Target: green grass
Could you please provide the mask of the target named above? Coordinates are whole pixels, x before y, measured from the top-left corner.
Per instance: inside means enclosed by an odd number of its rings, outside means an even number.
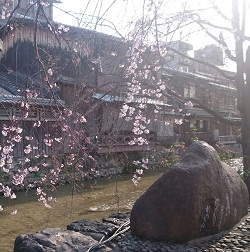
[[[65,228],[71,222],[82,219],[86,219],[101,220],[102,218],[119,211],[124,212],[130,210],[135,200],[162,174],[162,171],[148,171],[142,178],[137,187],[134,187],[131,180],[132,175],[126,175],[96,180],[86,181],[82,184],[77,184],[72,195],[72,185],[58,186],[56,190],[53,194],[57,198],[57,202],[54,202],[52,209],[48,209],[42,206],[38,201],[34,191],[22,192],[17,193],[17,199],[10,200],[0,196],[0,205],[4,205],[4,211],[0,212],[0,251],[6,252],[13,251],[13,246],[15,238],[20,234],[34,233],[47,227],[60,227]],[[13,215],[9,214],[17,208],[17,214]]]

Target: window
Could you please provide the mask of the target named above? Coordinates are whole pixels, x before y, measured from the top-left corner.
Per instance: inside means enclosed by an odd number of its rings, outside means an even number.
[[[194,119],[190,119],[190,129],[195,129],[196,127],[196,120]]]
[[[160,117],[160,121],[163,122],[171,122],[174,120],[167,114],[161,114]]]
[[[195,98],[196,92],[195,93],[196,89],[195,91],[195,86],[185,86],[184,89],[184,97],[187,98]]]
[[[203,131],[204,127],[203,120],[199,120],[199,130],[202,131]]]
[[[181,65],[183,66],[179,66],[179,70],[185,72],[189,72],[189,69],[187,65]]]
[[[236,107],[237,105],[237,98],[234,96],[230,96],[232,95],[225,94],[223,98],[222,96],[222,105],[227,106],[231,106]]]
[[[190,129],[193,130],[197,131],[198,132],[205,132],[210,130],[210,122],[209,120],[205,120],[201,119],[200,120],[192,119],[190,121]]]

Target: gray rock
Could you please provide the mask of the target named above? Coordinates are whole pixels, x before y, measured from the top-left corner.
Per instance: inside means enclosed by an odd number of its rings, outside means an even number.
[[[170,241],[185,242],[197,238],[214,234],[232,227],[244,216],[247,214],[248,202],[249,197],[247,187],[235,170],[230,167],[220,160],[218,154],[211,146],[204,142],[194,142],[187,150],[183,157],[149,188],[136,202],[131,212],[130,223],[132,234],[147,239]]]
[[[80,221],[76,221],[68,225],[67,228],[69,230],[73,230],[79,232],[88,232],[95,233],[106,234],[107,232],[111,232],[115,227],[114,225],[106,222],[107,223],[102,223],[97,221],[87,220],[78,220]]]
[[[91,237],[78,232],[56,228],[48,228],[40,232],[33,234],[25,235],[21,235],[16,238],[14,245],[14,252],[73,252],[83,252],[87,250],[98,242]],[[113,247],[105,246],[100,249],[95,251],[101,252],[119,251],[115,246]]]

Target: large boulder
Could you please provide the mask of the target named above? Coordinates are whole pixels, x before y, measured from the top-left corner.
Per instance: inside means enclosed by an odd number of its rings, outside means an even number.
[[[211,235],[230,228],[240,221],[241,218],[247,214],[248,202],[248,191],[245,184],[235,170],[220,160],[218,154],[211,146],[204,142],[199,141],[192,144],[187,150],[179,162],[174,165],[164,174],[136,201],[131,212],[130,222],[132,234],[143,238],[155,240],[184,242],[204,236]]]
[[[247,187],[249,192],[250,192],[250,176],[249,174],[244,180],[245,183]],[[249,194],[249,204],[250,202],[250,193]]]

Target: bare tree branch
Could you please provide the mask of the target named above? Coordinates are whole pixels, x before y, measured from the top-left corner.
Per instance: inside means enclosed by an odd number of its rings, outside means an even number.
[[[228,32],[233,33],[233,29],[231,28],[220,26],[217,25],[210,22],[209,21],[200,19],[199,22],[205,25],[207,25],[211,27],[215,28],[219,30],[223,30]],[[196,15],[198,15],[197,13]]]
[[[227,44],[224,39],[220,39],[215,36],[210,32],[206,28],[202,23],[201,21],[200,23],[200,16],[198,14],[194,15],[198,17],[198,20],[195,20],[195,21],[206,33],[208,35],[213,39],[219,44],[223,46],[225,48],[225,52],[229,59],[235,62],[236,62],[236,57],[232,55],[231,51],[229,49]]]
[[[230,120],[225,118],[218,113],[214,110],[210,108],[209,107],[204,105],[202,102],[195,98],[189,98],[185,99],[188,100],[195,104],[197,108],[200,108],[204,110],[209,113],[209,114],[213,116],[221,122],[228,125],[235,126],[240,126],[241,124],[241,120]]]
[[[232,20],[226,16],[217,5],[214,5],[213,8],[219,16],[220,16],[225,20],[230,22]]]

